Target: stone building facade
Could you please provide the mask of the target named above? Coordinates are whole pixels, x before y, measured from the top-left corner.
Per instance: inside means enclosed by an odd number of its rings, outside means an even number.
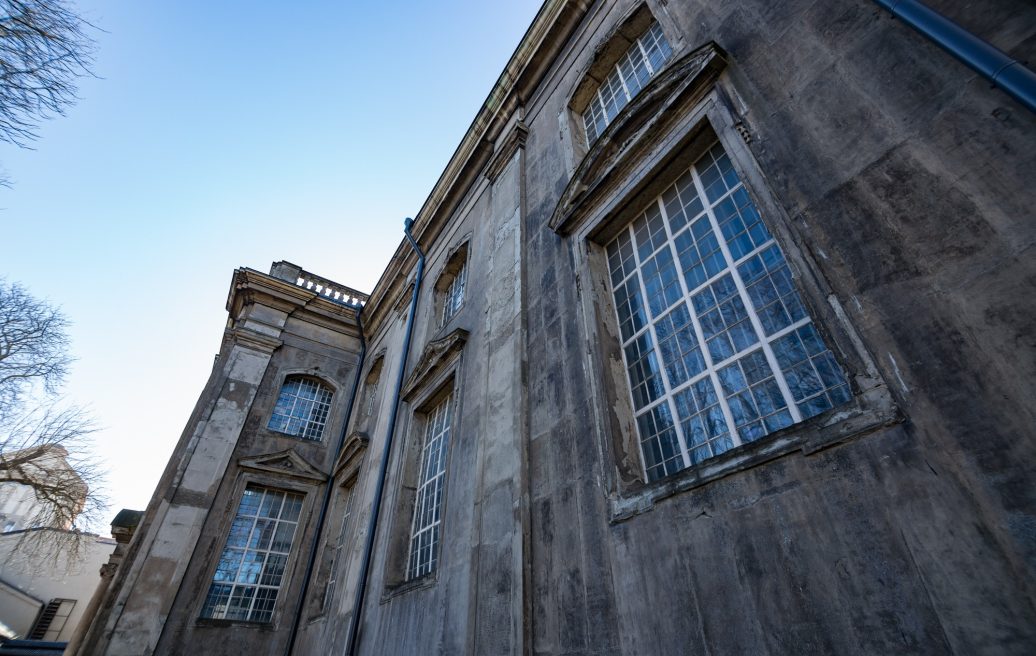
[[[1036,115],[868,1],[548,0],[535,19],[369,297],[282,261],[267,275],[247,268],[234,272],[224,343],[208,383],[79,654],[1029,654],[1036,650],[1035,330]],[[929,2],[934,8],[1021,61],[1036,51],[1036,7],[998,0],[986,3]]]

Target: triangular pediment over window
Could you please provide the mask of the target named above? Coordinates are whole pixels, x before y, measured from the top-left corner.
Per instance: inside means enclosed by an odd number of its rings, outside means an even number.
[[[239,459],[238,465],[243,469],[274,474],[299,479],[324,482],[327,476],[292,449],[279,452]]]
[[[403,388],[403,398],[406,399],[445,366],[461,351],[469,335],[468,331],[461,329],[456,329],[441,339],[428,343]]]
[[[356,481],[370,440],[368,435],[361,431],[355,431],[347,437],[334,468],[334,476],[343,487],[351,487]]]

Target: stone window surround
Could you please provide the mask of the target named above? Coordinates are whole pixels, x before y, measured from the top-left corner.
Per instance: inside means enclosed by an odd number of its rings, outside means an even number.
[[[278,628],[293,582],[293,578],[302,550],[297,546],[304,543],[303,539],[308,529],[315,487],[287,477],[283,478],[274,474],[261,474],[253,472],[240,472],[229,496],[225,515],[221,518],[217,532],[219,539],[214,541],[211,561],[206,566],[203,580],[211,584],[219,563],[219,556],[226,545],[234,519],[246,489],[249,485],[303,495],[303,500],[290,551],[284,567],[284,573],[280,586],[271,621],[262,622],[234,619],[223,619],[207,618],[202,616],[207,594],[198,595],[192,611],[195,620],[194,625],[200,627],[224,627],[247,628],[266,631]]]
[[[817,331],[794,289],[785,260],[718,143],[709,146],[707,155],[679,173],[677,183],[652,199],[607,247],[614,302],[631,301],[618,318],[626,366],[633,393],[642,454],[648,481],[656,481],[841,405],[850,397],[849,387],[826,344],[814,342]],[[809,354],[798,336],[803,334],[815,352]],[[791,349],[792,339],[803,351]]]
[[[467,335],[465,331],[455,331],[443,339],[430,343],[418,361],[402,393],[404,406],[399,409],[408,417],[407,425],[401,429],[402,441],[392,466],[395,472],[389,479],[400,481],[395,490],[396,497],[392,502],[391,530],[385,563],[383,591],[380,602],[386,603],[395,597],[409,592],[434,586],[437,582],[439,572],[447,566],[449,551],[443,547],[449,538],[448,520],[450,481],[452,475],[453,445],[462,426],[462,388],[460,371],[463,362],[462,351]],[[425,433],[426,414],[448,396],[453,406],[449,441],[446,446],[445,480],[440,512],[441,516],[438,565],[432,572],[413,579],[406,579],[418,472]]]
[[[368,369],[363,378],[363,394],[361,398],[363,403],[361,414],[359,415],[364,426],[369,429],[369,424],[373,421],[372,416],[374,416],[374,408],[377,404],[378,398],[378,390],[382,373],[383,372],[386,349],[382,348],[372,359],[373,363]]]
[[[270,395],[271,403],[270,408],[265,412],[266,417],[260,428],[269,434],[283,439],[325,445],[324,437],[328,431],[336,426],[340,418],[340,413],[334,400],[340,396],[341,386],[313,368],[287,368],[276,371],[279,381],[275,387],[276,393]],[[305,438],[280,431],[270,427],[270,423],[276,410],[277,401],[284,386],[290,377],[300,377],[313,379],[331,390],[332,394],[329,410],[319,438]]]
[[[586,354],[597,425],[601,427],[599,448],[604,464],[612,522],[621,521],[651,509],[656,501],[796,451],[808,454],[854,438],[901,419],[885,383],[840,303],[802,243],[799,232],[771,193],[745,141],[747,128],[729,98],[740,98],[726,76],[721,76],[699,95],[700,99],[671,124],[653,148],[638,150],[636,133],[619,148],[603,154],[593,148],[587,156],[614,157],[609,169],[623,168],[622,178],[607,182],[613,194],[603,200],[578,203],[578,219],[551,220],[552,227],[573,240],[577,270],[580,276],[581,302],[583,319],[590,341],[598,346]],[[634,415],[621,355],[604,247],[616,233],[632,221],[645,204],[718,138],[786,257],[799,292],[824,340],[849,375],[854,397],[849,403],[652,483],[645,483]],[[624,113],[642,110],[631,102],[614,122],[621,123]]]
[[[411,525],[406,572],[406,580],[417,579],[437,570],[439,546],[441,542],[442,514],[443,488],[446,476],[445,455],[440,459],[438,454],[443,454],[448,450],[454,417],[452,411],[454,407],[452,393],[438,398],[433,407],[425,412],[422,429],[423,435],[421,442],[415,509]],[[420,511],[423,505],[429,508],[430,517],[423,517]],[[438,463],[433,471],[429,466],[432,462]],[[436,487],[438,487],[438,499],[436,499]]]

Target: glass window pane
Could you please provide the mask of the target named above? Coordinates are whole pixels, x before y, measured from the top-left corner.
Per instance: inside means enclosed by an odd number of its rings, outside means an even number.
[[[299,494],[249,485],[243,494],[225,546],[220,556],[202,612],[202,617],[259,622],[269,622],[272,618],[273,608],[291,546],[303,497]]]
[[[588,144],[592,144],[629,101],[638,94],[652,76],[657,73],[672,54],[671,48],[657,23],[653,23],[619,58],[615,66],[605,80],[600,85],[583,114],[583,122]]]
[[[412,579],[434,571],[437,561],[442,502],[445,480],[446,453],[451,423],[451,396],[441,401],[426,415],[424,424],[421,463],[413,517],[407,571],[407,578]]]
[[[647,477],[653,480],[789,426],[799,417],[806,419],[850,400],[851,393],[846,376],[810,321],[784,257],[766,227],[726,154],[718,143],[652,201],[633,223],[605,247],[623,348],[623,353]]]
[[[285,380],[268,425],[268,429],[307,439],[319,440],[328,416],[333,393],[330,388],[312,379],[292,375]]]

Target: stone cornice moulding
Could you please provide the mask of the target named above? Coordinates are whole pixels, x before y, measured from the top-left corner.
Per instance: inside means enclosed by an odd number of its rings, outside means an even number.
[[[622,177],[623,163],[633,160],[656,143],[655,136],[680,116],[679,108],[697,102],[711,90],[726,64],[725,54],[715,43],[709,42],[673,62],[650,82],[615,118],[594,143],[581,162],[565,189],[549,222],[550,228],[561,235],[571,234],[579,224],[593,209],[601,198],[607,197],[614,180]]]
[[[249,268],[239,268],[234,273],[231,288],[228,294],[226,309],[234,319],[245,305],[255,303],[266,305],[285,312],[293,312],[301,308],[314,316],[348,325],[355,324],[357,310],[353,307],[327,299],[317,292],[287,281],[282,280]]]
[[[490,183],[494,183],[500,174],[512,159],[514,154],[520,149],[524,149],[529,130],[525,123],[519,119],[513,126],[508,134],[503,140],[487,166],[485,174]]]
[[[266,354],[271,354],[284,343],[282,340],[268,336],[246,328],[235,328],[230,330],[230,334],[236,346],[237,345]]]
[[[322,483],[327,480],[326,475],[292,449],[288,449],[280,452],[238,459],[238,466],[242,469],[292,478],[307,481]]]
[[[424,250],[428,251],[469,186],[480,177],[480,173],[492,156],[494,143],[515,110],[543,78],[593,4],[592,0],[546,0],[520,42],[419,211],[415,216],[415,237]],[[386,300],[391,305],[399,287],[404,286],[416,264],[416,258],[403,238],[387,267],[372,290],[367,305],[370,309],[364,316],[371,319],[371,325],[378,325],[385,310],[382,306]]]
[[[468,331],[458,328],[439,340],[428,343],[403,388],[402,398],[406,400],[445,365],[453,360],[454,355],[461,351],[469,335]]]

